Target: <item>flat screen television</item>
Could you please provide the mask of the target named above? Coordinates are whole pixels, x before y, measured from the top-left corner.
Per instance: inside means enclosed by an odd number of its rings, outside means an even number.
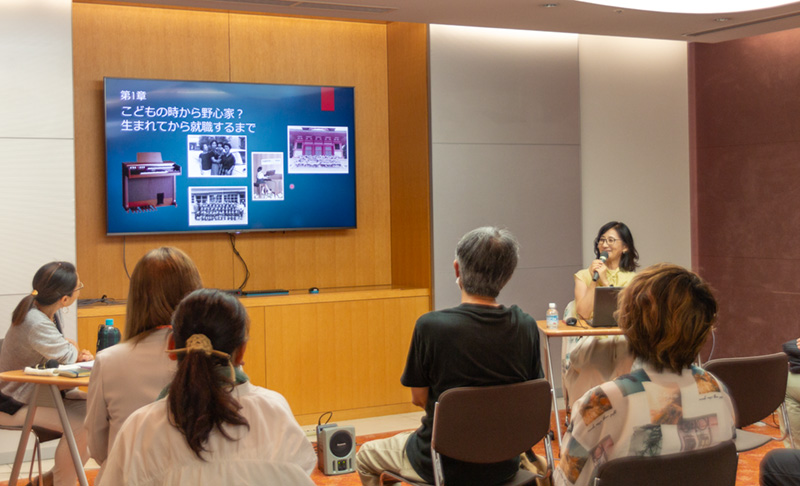
[[[140,79],[107,77],[104,81],[105,111],[107,210],[107,234],[112,235],[159,233],[271,231],[356,228],[356,205],[354,88]]]

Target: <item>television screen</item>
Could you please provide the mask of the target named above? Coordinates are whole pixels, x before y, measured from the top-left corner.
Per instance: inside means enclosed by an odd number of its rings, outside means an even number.
[[[356,227],[354,88],[111,78],[105,78],[105,104],[107,219],[107,234],[267,231]]]

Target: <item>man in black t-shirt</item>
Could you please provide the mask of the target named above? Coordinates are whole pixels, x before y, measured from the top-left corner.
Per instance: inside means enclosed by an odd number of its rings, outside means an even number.
[[[482,227],[467,233],[457,245],[454,266],[457,284],[461,290],[461,303],[458,307],[427,313],[417,320],[401,384],[411,388],[413,403],[425,409],[426,413],[419,428],[413,432],[365,443],[357,455],[357,469],[363,485],[377,485],[381,470],[389,470],[411,479],[434,483],[430,448],[434,406],[442,392],[454,387],[502,385],[535,379],[543,377],[539,352],[538,330],[534,319],[516,306],[506,307],[497,303],[496,297],[511,277],[518,261],[518,244],[509,231],[491,227]],[[519,467],[519,460],[514,460],[487,465],[465,463],[442,457],[445,479],[452,484],[488,486],[502,482],[514,475]]]

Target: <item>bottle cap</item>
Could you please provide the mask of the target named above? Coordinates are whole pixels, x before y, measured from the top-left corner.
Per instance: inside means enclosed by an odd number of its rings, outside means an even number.
[[[551,308],[555,308],[556,306],[556,304],[554,303],[549,303],[549,307]]]
[[[105,321],[105,325],[108,326],[113,326],[114,324],[113,319],[111,318],[107,318]]]

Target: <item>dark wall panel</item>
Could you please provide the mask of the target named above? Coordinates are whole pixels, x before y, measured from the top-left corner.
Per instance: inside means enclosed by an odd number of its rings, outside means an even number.
[[[720,307],[715,357],[763,354],[778,351],[782,342],[800,337],[800,222],[800,29],[723,43],[693,45],[695,82],[697,170],[696,180],[697,256],[694,267],[717,289]]]

